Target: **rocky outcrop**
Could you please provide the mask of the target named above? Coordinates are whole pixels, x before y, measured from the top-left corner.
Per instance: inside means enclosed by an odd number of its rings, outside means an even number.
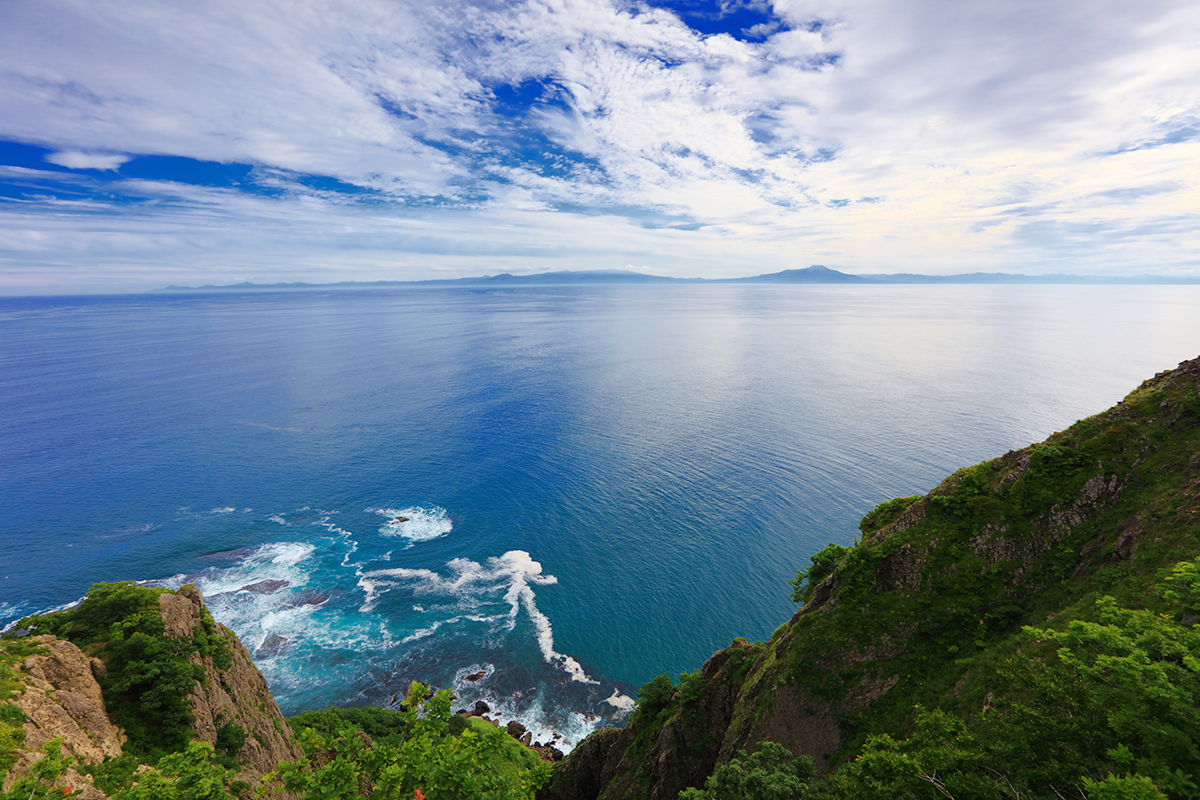
[[[235,634],[222,626],[216,626],[232,656],[232,665],[224,669],[217,666],[212,657],[192,656],[191,660],[204,668],[204,679],[193,689],[188,698],[194,720],[192,724],[195,739],[216,745],[219,731],[223,726],[236,725],[248,734],[236,757],[243,763],[239,777],[245,780],[255,779],[275,769],[282,760],[296,761],[302,755],[291,734],[291,730],[267,686],[265,679],[252,662],[250,655]],[[168,636],[190,636],[195,628],[204,622],[203,597],[194,585],[186,585],[176,593],[163,593],[159,599]]]
[[[42,653],[26,657],[20,665],[21,677],[27,686],[15,702],[25,715],[25,748],[37,752],[51,739],[62,738],[64,751],[86,763],[96,763],[121,754],[124,737],[121,731],[111,723],[106,713],[101,689],[96,678],[104,673],[103,661],[88,656],[73,644],[46,634],[30,639]]]
[[[73,644],[50,635],[31,637],[30,642],[38,649],[20,663],[18,675],[26,687],[13,701],[26,717],[24,725],[25,740],[17,761],[4,782],[6,791],[18,778],[28,774],[29,767],[42,757],[41,748],[54,738],[63,739],[62,750],[84,764],[99,763],[107,757],[117,757],[122,753],[123,734],[108,718],[97,676],[104,674],[104,664],[98,659],[89,657]],[[102,800],[105,796],[91,784],[91,778],[71,769],[57,782],[63,787],[74,786],[84,800]]]
[[[235,756],[241,765],[238,778],[253,783],[263,775],[276,769],[281,760],[298,760],[302,754],[292,737],[291,729],[246,649],[229,629],[214,624],[204,607],[201,593],[192,585],[158,596],[166,635],[177,638],[192,637],[199,626],[215,632],[228,656],[219,666],[213,655],[193,654],[188,661],[203,667],[203,676],[186,698],[192,715],[193,738],[216,746],[243,738],[235,734],[239,728],[246,735]],[[30,766],[42,757],[41,747],[53,739],[61,739],[63,752],[75,758],[79,764],[93,764],[121,756],[125,735],[109,719],[98,680],[107,674],[102,660],[89,656],[72,643],[48,634],[28,638],[35,652],[20,661],[18,676],[26,686],[13,701],[25,716],[25,741],[17,753],[17,761],[4,781],[6,789],[28,772]],[[92,785],[92,779],[70,768],[55,785],[73,786],[83,800],[104,800],[104,795]]]
[[[717,765],[726,730],[730,727],[748,666],[754,652],[753,646],[741,639],[711,657],[686,689],[682,683],[675,696],[681,710],[638,717],[625,729],[604,729],[587,737],[557,769],[551,784],[538,791],[538,800],[584,800],[630,798],[645,800],[674,800],[683,789],[697,784],[696,775],[707,776]]]

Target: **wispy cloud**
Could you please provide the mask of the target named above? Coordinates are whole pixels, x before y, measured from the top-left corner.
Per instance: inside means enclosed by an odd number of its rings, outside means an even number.
[[[1006,269],[1099,272],[1194,269],[1200,181],[1200,11],[1187,1],[956,4],[947,0],[827,0],[700,4],[541,0],[423,3],[388,0],[199,0],[182,6],[165,0],[10,0],[0,11],[0,139],[39,149],[42,166],[11,160],[0,197],[0,282],[11,291],[72,286],[127,288],[171,282],[220,281],[256,270],[263,279],[413,278],[527,269],[646,264],[667,274],[720,276],[822,263],[853,271]]]

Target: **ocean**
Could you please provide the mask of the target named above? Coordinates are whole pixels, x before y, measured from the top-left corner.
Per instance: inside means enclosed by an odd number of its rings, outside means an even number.
[[[0,625],[77,600],[93,582],[127,580],[198,584],[216,618],[233,629],[250,649],[286,713],[335,705],[393,705],[414,678],[454,691],[462,708],[481,700],[567,750],[597,725],[621,723],[640,684],[665,671],[676,679],[738,636],[764,640],[796,611],[787,581],[827,542],[853,542],[859,518],[880,501],[926,491],[957,469],[1025,445],[1114,404],[1143,379],[1200,353],[1200,286],[814,286],[685,285],[360,290],[0,299]]]

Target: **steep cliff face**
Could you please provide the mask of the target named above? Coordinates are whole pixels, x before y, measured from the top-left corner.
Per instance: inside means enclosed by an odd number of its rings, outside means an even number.
[[[191,726],[195,740],[217,745],[219,730],[225,726],[236,725],[247,734],[245,742],[236,755],[242,764],[240,777],[246,780],[255,779],[275,769],[281,760],[297,761],[301,753],[292,736],[292,732],[267,686],[265,679],[253,663],[249,653],[233,632],[222,626],[216,626],[230,653],[231,663],[225,668],[217,666],[212,655],[193,654],[189,660],[204,667],[204,678],[195,685],[187,699],[193,720]],[[203,597],[194,585],[186,585],[176,593],[164,593],[158,597],[167,634],[176,637],[191,636],[193,631],[204,622]]]
[[[27,774],[30,766],[41,757],[41,748],[55,738],[63,739],[62,749],[82,763],[96,763],[121,754],[124,735],[109,720],[96,676],[104,673],[103,661],[88,656],[71,643],[47,635],[33,637],[29,643],[35,652],[21,660],[15,671],[23,685],[12,701],[25,717],[23,746],[16,752],[17,760],[4,782],[6,791],[17,778]],[[90,779],[71,769],[60,780],[63,786],[75,786],[83,800],[100,800],[105,796],[92,786]]]
[[[666,709],[626,729],[605,729],[588,737],[556,771],[556,782],[539,793],[539,798],[565,800],[569,798],[607,796],[645,798],[649,800],[673,800],[698,774],[707,775],[715,768],[725,733],[732,721],[735,705],[749,666],[755,656],[755,647],[743,639],[711,657],[679,694],[679,708],[676,714]]]
[[[230,742],[241,743],[233,754],[239,766],[238,778],[253,783],[284,760],[297,760],[302,755],[284,718],[263,677],[252,662],[249,653],[231,631],[213,623],[195,586],[186,586],[177,591],[138,597],[153,603],[162,624],[152,619],[148,629],[159,631],[165,640],[179,643],[164,649],[187,653],[186,706],[190,737],[228,751]],[[87,608],[85,625],[62,616],[44,625],[78,634],[85,649],[54,635],[32,635],[20,640],[21,651],[30,653],[7,667],[17,687],[11,701],[23,715],[23,740],[15,754],[15,762],[5,780],[6,787],[29,772],[29,767],[43,757],[41,747],[55,738],[62,738],[62,751],[78,760],[80,766],[122,756],[128,741],[123,731],[113,723],[110,714],[115,697],[109,696],[107,707],[102,686],[110,677],[103,657],[109,653],[108,642],[95,639],[96,632],[104,630],[105,612]],[[85,800],[100,800],[105,796],[92,785],[92,779],[71,769],[57,783],[75,786]],[[114,605],[123,610],[130,608],[127,597]],[[204,640],[206,647],[197,647],[196,640]]]
[[[653,715],[639,712],[627,729],[599,731],[574,750],[539,797],[556,800],[674,797],[683,786],[701,786],[714,767],[767,739],[813,759],[822,773],[853,757],[869,734],[905,734],[915,704],[958,709],[966,718],[987,706],[987,657],[1024,626],[1077,614],[1080,600],[1099,591],[1137,598],[1164,566],[1200,554],[1200,360],[1196,359],[1147,381],[1112,410],[1081,421],[1043,442],[957,472],[926,496],[887,504],[864,519],[861,540],[845,550],[829,574],[820,576],[806,605],[755,652],[740,677],[711,667],[746,649],[739,643],[713,657],[702,673],[713,710],[690,716],[683,683],[669,707]]]

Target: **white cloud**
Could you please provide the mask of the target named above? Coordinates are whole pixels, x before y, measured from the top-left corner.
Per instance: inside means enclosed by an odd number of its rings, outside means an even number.
[[[291,243],[291,262],[331,271],[341,249],[361,251],[336,226],[363,231],[379,253],[406,252],[419,240],[436,255],[387,269],[426,278],[435,267],[483,274],[543,250],[561,232],[561,265],[660,264],[662,273],[727,275],[821,262],[853,271],[957,272],[969,269],[1094,272],[1196,269],[1181,233],[1200,221],[1200,7],[1184,0],[963,3],[942,0],[775,0],[774,10],[790,24],[757,43],[697,34],[667,11],[600,0],[417,3],[413,0],[200,0],[182,6],[166,0],[9,0],[0,25],[0,136],[53,148],[49,161],[69,167],[114,170],[131,154],[164,154],[339,178],[421,206],[367,207],[284,180],[284,199],[247,198],[236,193],[140,186],[171,208],[122,208],[106,225],[164,242],[247,212]],[[36,218],[37,203],[24,202],[19,216],[32,238],[9,236],[4,251],[11,265],[52,258],[35,242],[39,230],[70,238],[61,221]],[[493,89],[508,84],[541,87],[549,101],[514,116],[499,109]],[[102,246],[119,262],[115,236],[76,220],[81,248]],[[212,249],[194,249],[196,269],[231,262],[216,235]],[[640,227],[638,216],[696,222],[694,232]],[[228,247],[247,246],[232,232]]]
[[[46,161],[73,169],[115,170],[130,160],[130,156],[122,155],[91,153],[69,150],[52,153],[46,156]]]

